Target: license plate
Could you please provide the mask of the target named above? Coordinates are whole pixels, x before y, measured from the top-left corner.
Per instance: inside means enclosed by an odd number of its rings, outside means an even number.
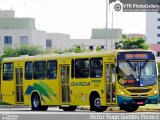
[[[137,102],[137,105],[143,105],[145,103],[143,102]]]

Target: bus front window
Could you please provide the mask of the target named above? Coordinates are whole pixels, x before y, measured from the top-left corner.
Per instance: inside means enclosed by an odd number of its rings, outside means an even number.
[[[152,85],[157,83],[157,76],[156,63],[154,62],[130,62],[126,61],[128,62],[119,62],[118,65],[119,67],[118,80],[121,85],[128,86],[132,86],[136,87],[141,86],[147,86]]]

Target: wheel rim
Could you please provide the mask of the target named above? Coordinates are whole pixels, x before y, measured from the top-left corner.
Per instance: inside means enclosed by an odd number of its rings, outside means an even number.
[[[100,98],[96,98],[94,101],[94,103],[95,107],[99,108],[100,106],[100,102],[101,104]]]
[[[39,105],[39,100],[36,96],[33,101],[33,104],[36,109]]]

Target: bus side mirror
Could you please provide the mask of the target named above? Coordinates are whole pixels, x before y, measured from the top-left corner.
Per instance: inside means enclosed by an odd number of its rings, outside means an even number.
[[[119,68],[120,67],[116,66],[116,71],[117,75],[119,72]]]
[[[157,77],[160,77],[160,73],[158,67],[158,63],[156,63],[157,68],[156,66],[157,69]]]

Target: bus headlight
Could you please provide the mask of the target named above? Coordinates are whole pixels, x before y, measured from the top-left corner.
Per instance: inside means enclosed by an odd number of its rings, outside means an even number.
[[[122,91],[119,93],[122,95],[125,93]]]
[[[154,94],[158,94],[158,90],[154,90],[153,94],[154,92]]]
[[[122,95],[124,95],[124,92],[123,91],[119,89],[119,93]]]

